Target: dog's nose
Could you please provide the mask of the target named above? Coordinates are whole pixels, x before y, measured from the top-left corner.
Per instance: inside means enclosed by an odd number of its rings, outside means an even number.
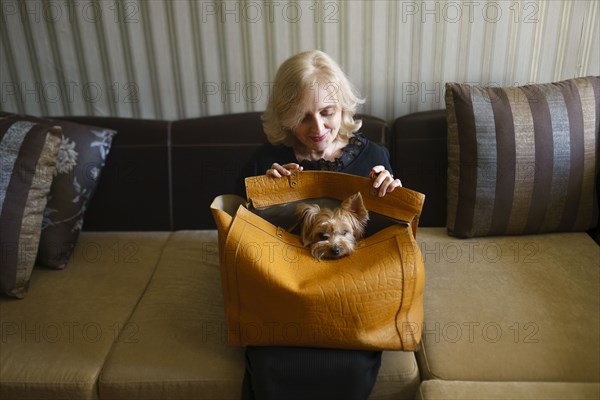
[[[338,246],[335,246],[331,249],[331,253],[336,256],[340,254],[340,248]]]

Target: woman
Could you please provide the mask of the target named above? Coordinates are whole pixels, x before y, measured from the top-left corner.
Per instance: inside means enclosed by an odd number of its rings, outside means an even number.
[[[269,142],[258,149],[244,170],[243,177],[266,174],[276,178],[289,175],[291,169],[326,170],[371,177],[378,194],[382,196],[400,186],[401,182],[392,176],[388,150],[370,141],[358,132],[362,122],[353,120],[357,106],[365,102],[356,95],[347,78],[335,61],[321,51],[310,51],[297,54],[284,62],[277,72],[272,94],[263,117],[263,126]],[[348,350],[277,347],[248,347],[246,351],[246,370],[243,387],[243,399],[321,399],[336,400],[367,399],[375,382],[381,361],[381,352]]]

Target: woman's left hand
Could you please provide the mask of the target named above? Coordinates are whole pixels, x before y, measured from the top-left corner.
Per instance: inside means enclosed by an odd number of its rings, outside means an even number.
[[[378,166],[373,167],[369,175],[370,179],[374,179],[373,187],[380,190],[378,192],[379,197],[383,197],[386,193],[391,192],[396,188],[402,186],[400,179],[395,179],[393,175],[381,165],[376,165]]]

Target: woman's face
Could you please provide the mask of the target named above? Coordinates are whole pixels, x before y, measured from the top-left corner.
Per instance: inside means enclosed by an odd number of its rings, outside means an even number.
[[[305,109],[304,117],[300,123],[293,132],[307,156],[311,158],[320,158],[328,155],[328,151],[335,151],[337,146],[332,146],[338,135],[342,119],[342,113],[337,99],[329,86],[320,84],[311,89],[311,93],[306,104]]]

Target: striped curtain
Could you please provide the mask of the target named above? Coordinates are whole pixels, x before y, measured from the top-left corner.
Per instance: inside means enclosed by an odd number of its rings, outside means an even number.
[[[0,110],[38,115],[87,115],[171,119],[264,110],[278,64],[298,51],[316,48],[326,51],[338,61],[367,102],[362,111],[388,120],[412,112],[443,108],[445,82],[478,83],[499,86],[549,82],[580,76],[600,74],[599,2],[592,0],[512,0],[338,1],[334,0],[288,1],[238,0],[234,1],[56,0],[1,0],[0,5],[0,79],[1,87]]]

